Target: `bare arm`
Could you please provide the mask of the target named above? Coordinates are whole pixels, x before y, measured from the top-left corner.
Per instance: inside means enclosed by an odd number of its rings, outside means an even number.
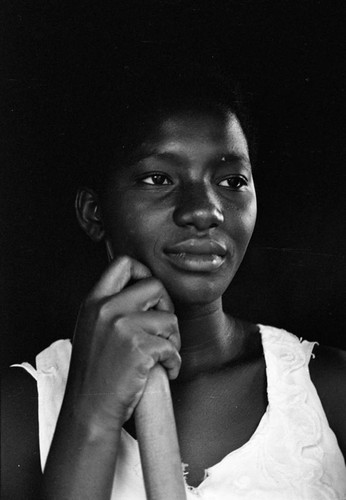
[[[342,453],[346,458],[346,352],[338,349],[322,346],[315,348],[316,357],[310,361],[309,367],[312,381],[316,387],[328,420],[330,426],[336,435]]]
[[[143,393],[150,370],[158,361],[165,367],[171,379],[178,375],[180,364],[179,350],[180,344],[177,320],[173,313],[173,307],[167,293],[159,281],[150,277],[150,271],[137,261],[124,257],[112,263],[85,301],[81,309],[75,332],[70,369],[63,403],[45,470],[41,497],[46,500],[78,499],[109,500],[111,492],[118,451],[122,425],[130,418]],[[128,283],[134,280],[140,280],[126,288]]]
[[[120,419],[114,418],[113,426],[106,429],[95,426],[85,418],[83,407],[76,405],[73,397],[68,394],[64,402],[51,449],[47,462],[45,471],[41,497],[45,499],[80,499],[84,498],[97,499],[109,499],[111,495],[111,489],[113,480],[122,423]]]

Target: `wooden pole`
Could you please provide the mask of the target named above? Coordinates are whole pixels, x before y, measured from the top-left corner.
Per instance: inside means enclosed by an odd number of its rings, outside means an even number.
[[[148,500],[186,500],[186,492],[175,422],[172,402],[167,374],[162,366],[157,365],[152,370],[144,393],[135,411],[136,432],[139,445],[146,492]]]

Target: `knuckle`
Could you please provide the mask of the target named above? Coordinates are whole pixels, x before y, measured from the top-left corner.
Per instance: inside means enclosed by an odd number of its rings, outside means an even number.
[[[91,310],[93,311],[93,315],[96,321],[97,322],[101,324],[109,323],[110,320],[114,314],[114,308],[108,298],[109,297],[104,297],[104,298],[97,300],[99,301],[94,301],[91,305]]]
[[[170,318],[171,328],[172,328],[174,332],[178,332],[178,319],[176,315],[174,314],[170,314]]]
[[[140,378],[146,379],[149,375],[151,367],[149,363],[141,363],[137,368],[137,373]]]
[[[130,320],[128,316],[122,315],[117,315],[113,320],[113,326],[115,330],[120,332],[124,332],[129,330],[129,326]]]
[[[142,371],[143,375],[148,376],[151,370],[155,364],[155,361],[152,356],[146,355],[147,356],[143,356],[143,359],[141,364],[140,365],[141,373]]]
[[[104,322],[107,318],[109,314],[109,309],[108,302],[105,300],[103,300],[99,302],[97,306],[96,311],[97,320],[101,322]]]

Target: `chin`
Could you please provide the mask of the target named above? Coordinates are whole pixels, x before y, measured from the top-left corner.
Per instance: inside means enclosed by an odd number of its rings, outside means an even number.
[[[168,283],[163,283],[168,292],[174,304],[190,306],[198,306],[196,305],[204,306],[212,303],[221,298],[228,287],[231,280],[219,282],[210,280],[210,277],[204,276],[201,277],[189,276],[184,279],[172,280]]]

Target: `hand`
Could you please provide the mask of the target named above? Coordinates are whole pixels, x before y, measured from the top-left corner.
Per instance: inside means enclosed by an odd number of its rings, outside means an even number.
[[[105,428],[109,426],[123,424],[131,415],[143,393],[150,370],[157,363],[161,363],[166,369],[170,379],[177,378],[182,360],[179,355],[180,341],[177,318],[173,313],[174,309],[170,297],[160,281],[152,277],[148,268],[134,259],[125,256],[114,260],[87,297],[81,308],[75,331],[67,391],[74,407],[95,425]],[[129,282],[137,280],[133,285],[124,288]]]

